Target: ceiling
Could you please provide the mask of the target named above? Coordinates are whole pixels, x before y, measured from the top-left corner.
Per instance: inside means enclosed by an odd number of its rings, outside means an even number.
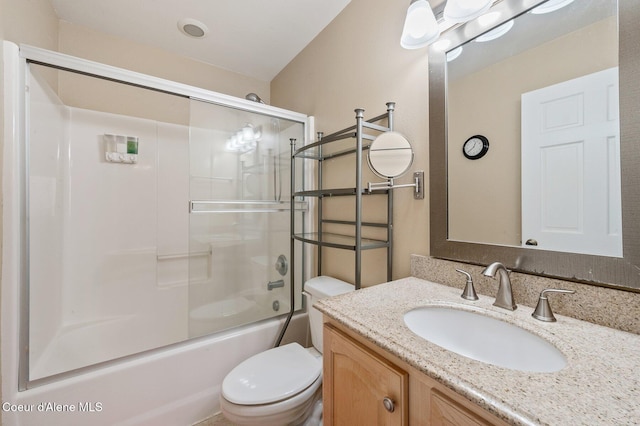
[[[225,69],[264,81],[270,81],[317,35],[340,13],[351,0],[50,0],[58,16],[62,20],[136,42],[160,48]],[[203,38],[193,38],[182,33],[178,27],[178,21],[185,18],[200,21],[208,28],[208,32]]]

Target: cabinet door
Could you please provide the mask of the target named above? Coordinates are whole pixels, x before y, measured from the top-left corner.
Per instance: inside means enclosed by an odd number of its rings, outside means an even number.
[[[323,355],[324,369],[323,388],[324,410],[324,424],[328,426],[381,425],[408,425],[408,377],[407,373],[330,326],[324,325],[324,351]]]
[[[430,401],[431,405],[430,416],[430,425],[437,426],[489,426],[493,424],[477,415],[462,405],[450,399],[441,393],[432,389]]]

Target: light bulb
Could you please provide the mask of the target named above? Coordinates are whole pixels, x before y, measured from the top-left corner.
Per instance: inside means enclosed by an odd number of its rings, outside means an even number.
[[[440,31],[434,15],[429,3],[425,0],[414,0],[409,6],[405,20],[401,41],[401,46],[407,49],[415,49],[423,47],[436,40],[440,36]]]

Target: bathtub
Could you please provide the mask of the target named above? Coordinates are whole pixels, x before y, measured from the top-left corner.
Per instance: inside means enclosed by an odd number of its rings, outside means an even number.
[[[156,350],[111,363],[107,366],[87,371],[79,375],[39,386],[22,392],[8,391],[6,385],[3,390],[2,424],[6,426],[61,426],[80,425],[105,426],[120,425],[124,426],[163,425],[173,426],[190,425],[207,418],[219,411],[219,397],[222,381],[226,374],[241,361],[272,346],[284,321],[283,319],[272,319],[174,346],[169,348]],[[306,340],[307,314],[299,313],[294,316],[289,326],[288,334],[302,341]]]

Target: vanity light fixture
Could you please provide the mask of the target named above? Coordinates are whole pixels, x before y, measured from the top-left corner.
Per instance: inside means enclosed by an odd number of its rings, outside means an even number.
[[[401,46],[406,49],[416,49],[424,47],[438,39],[440,34],[440,30],[433,11],[427,0],[412,0],[408,9],[401,38]]]
[[[568,5],[575,0],[548,0],[548,1],[539,6],[538,6],[531,10],[531,14],[544,14],[553,12],[562,8]]]
[[[511,20],[497,27],[492,30],[485,33],[475,39],[474,41],[479,42],[485,42],[497,39],[505,34],[512,28],[514,24],[514,20]]]
[[[458,46],[458,47],[446,53],[446,62],[450,62],[454,60],[460,56],[463,50],[463,46]]]
[[[251,124],[245,124],[242,128],[233,134],[227,141],[225,147],[227,151],[232,152],[244,153],[254,149],[257,147],[257,143],[262,139],[262,131],[261,127],[255,127]]]
[[[427,0],[411,0],[406,16],[401,39],[401,46],[406,49],[416,49],[424,47],[432,43],[438,39],[441,33],[457,24],[466,22],[474,19],[482,15],[491,7],[494,2],[500,0],[448,0],[445,4],[438,7],[437,10],[438,19]]]
[[[494,0],[448,0],[444,9],[444,19],[450,22],[457,23],[461,23],[469,21],[478,17],[485,13],[491,6]]]
[[[444,52],[448,49],[451,44],[451,40],[447,39],[442,39],[432,44],[432,48]],[[459,57],[463,50],[463,46],[459,46],[451,51],[446,52],[446,59],[448,63],[454,60]]]
[[[433,48],[440,51],[445,51],[450,47],[452,43],[451,40],[447,39],[442,39],[437,41],[432,44],[432,48]]]
[[[491,12],[483,15],[478,18],[478,23],[483,27],[488,27],[492,25],[497,22],[501,15],[499,12]]]

